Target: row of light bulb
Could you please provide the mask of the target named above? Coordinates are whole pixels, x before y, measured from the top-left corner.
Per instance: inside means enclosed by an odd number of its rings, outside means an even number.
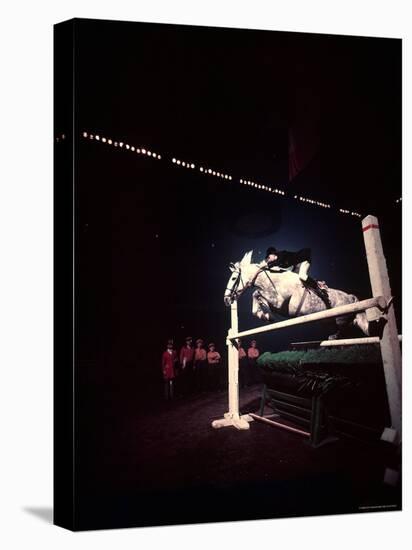
[[[200,165],[199,170],[199,171],[207,175],[218,177],[225,179],[232,180],[232,176],[213,170],[210,168],[206,168]],[[172,159],[172,163],[177,165],[191,169],[195,169],[196,165],[193,163],[185,161],[180,160],[173,157]]]
[[[213,169],[200,166],[198,170],[204,174],[211,176],[219,177],[223,179],[232,180],[232,176],[229,175],[224,173],[213,170]]]
[[[82,136],[91,140],[99,141],[103,143],[107,143],[108,145],[112,145],[115,147],[126,148],[124,149],[129,150],[138,154],[141,154],[161,160],[161,155],[154,152],[148,149],[144,148],[138,148],[134,146],[128,144],[121,141],[114,141],[109,138],[103,137],[97,134],[89,134],[85,131]]]
[[[339,209],[339,213],[340,212],[344,214],[348,214],[354,216],[361,217],[361,214],[358,213],[353,211],[350,211],[346,209]]]
[[[109,138],[103,137],[97,134],[91,134],[85,131],[82,134],[84,138],[92,140],[100,141],[116,147],[124,148],[133,152],[155,158],[161,160],[161,155],[144,148],[137,148],[126,143],[115,141]],[[286,196],[285,191],[267,186],[248,180],[240,179],[239,181],[241,184],[250,186],[259,189],[284,196]],[[204,174],[222,178],[228,180],[232,180],[232,176],[213,170],[213,169],[200,166],[199,171]],[[294,194],[294,199],[324,208],[331,208],[330,204],[300,196]],[[183,161],[173,157],[171,162],[177,165],[191,169],[196,169],[196,165],[194,163]],[[360,213],[339,208],[340,213],[352,215],[352,216],[361,217]],[[401,202],[403,198],[396,199],[396,203]],[[61,138],[65,138],[64,133]],[[56,141],[60,141],[58,137]]]
[[[247,185],[266,191],[279,194],[285,196],[286,194],[284,191],[274,188],[253,182],[254,181],[239,179],[240,183],[244,185]]]
[[[325,203],[312,199],[309,198],[296,195],[295,194],[294,199],[295,199],[311,204],[321,207],[326,208],[331,208],[331,205],[327,203]]]
[[[172,158],[172,162],[178,165],[192,169],[195,169],[196,167],[194,163],[185,162],[175,158]]]

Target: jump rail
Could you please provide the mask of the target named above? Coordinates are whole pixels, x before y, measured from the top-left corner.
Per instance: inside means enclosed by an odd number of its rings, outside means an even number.
[[[229,339],[232,340],[242,337],[268,332],[285,328],[298,325],[320,321],[326,319],[334,318],[363,311],[377,307],[383,312],[387,306],[387,302],[383,296],[379,296],[377,297],[361,301],[310,314],[295,318],[252,329],[239,332],[235,334],[230,334]]]
[[[318,341],[296,342],[290,344],[290,347],[297,349],[302,348],[333,347],[348,346],[361,345],[376,344],[380,344],[380,339],[377,335],[372,337],[365,337],[345,339],[341,339]],[[397,335],[400,342],[402,341],[402,335]]]
[[[392,426],[385,428],[381,438],[394,443],[399,443],[401,436],[401,353],[386,262],[383,251],[377,217],[367,216],[361,221],[373,298],[354,303],[253,329],[242,331],[238,331],[238,313],[236,300],[231,305],[231,327],[228,332],[227,338],[228,352],[228,385],[229,411],[225,413],[223,418],[212,422],[214,428],[233,426],[239,429],[249,429],[249,423],[258,417],[252,414],[240,415],[239,410],[239,392],[238,377],[239,365],[238,350],[235,344],[236,338],[264,333],[302,324],[309,323],[365,311],[369,320],[377,320],[381,317],[385,320],[381,336],[378,340],[381,352],[388,398]],[[370,338],[358,338],[357,343]],[[332,343],[329,345],[344,345],[341,340],[339,344]]]

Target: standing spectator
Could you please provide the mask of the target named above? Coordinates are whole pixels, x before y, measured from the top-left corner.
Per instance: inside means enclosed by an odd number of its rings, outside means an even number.
[[[220,364],[221,358],[220,353],[216,351],[214,343],[210,343],[208,347],[207,357],[208,369],[208,381],[209,389],[215,390],[219,386],[220,368]]]
[[[164,396],[166,400],[172,400],[174,396],[174,387],[175,369],[177,361],[177,354],[173,347],[173,340],[168,340],[167,345],[166,351],[163,352],[162,359],[162,369],[164,384]]]
[[[239,387],[244,388],[248,383],[248,360],[246,352],[242,345],[240,337],[237,341],[238,345],[239,365]]]
[[[193,384],[193,369],[194,349],[192,343],[192,337],[188,336],[185,340],[185,345],[181,348],[179,356],[180,366],[180,372],[179,374],[180,378],[179,383],[180,388],[179,391],[183,394],[187,395],[191,391]]]
[[[203,346],[203,339],[200,338],[196,340],[196,347],[194,353],[194,373],[196,380],[196,387],[198,391],[205,391],[206,387],[207,371],[207,358],[206,351]]]
[[[252,340],[249,347],[247,352],[248,360],[249,377],[250,383],[257,383],[261,381],[261,378],[259,368],[257,364],[257,360],[260,354],[258,347],[257,349],[257,344],[256,340]]]

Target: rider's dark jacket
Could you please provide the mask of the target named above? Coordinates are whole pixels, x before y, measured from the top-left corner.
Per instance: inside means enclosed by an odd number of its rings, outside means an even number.
[[[311,262],[311,249],[305,248],[296,252],[292,252],[284,250],[276,252],[277,258],[276,260],[270,261],[268,263],[269,268],[273,267],[288,268],[288,267],[295,266],[304,261],[308,261]]]

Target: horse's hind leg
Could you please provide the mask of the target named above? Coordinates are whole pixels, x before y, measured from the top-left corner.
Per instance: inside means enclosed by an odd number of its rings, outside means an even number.
[[[353,322],[354,326],[358,326],[363,333],[367,336],[369,336],[369,323],[366,316],[365,312],[361,312],[356,315],[354,320]]]
[[[351,317],[350,317],[346,316],[342,316],[338,317],[335,319],[335,323],[337,331],[333,334],[328,337],[329,340],[333,340],[341,338],[345,328],[347,328],[351,321]]]
[[[364,312],[359,312],[361,313],[356,314],[352,321],[352,325],[357,327],[367,336],[369,336],[369,323]],[[347,316],[337,317],[336,320],[337,332],[329,337],[329,339],[338,339],[341,337],[344,330],[346,328],[351,324],[351,319]]]

